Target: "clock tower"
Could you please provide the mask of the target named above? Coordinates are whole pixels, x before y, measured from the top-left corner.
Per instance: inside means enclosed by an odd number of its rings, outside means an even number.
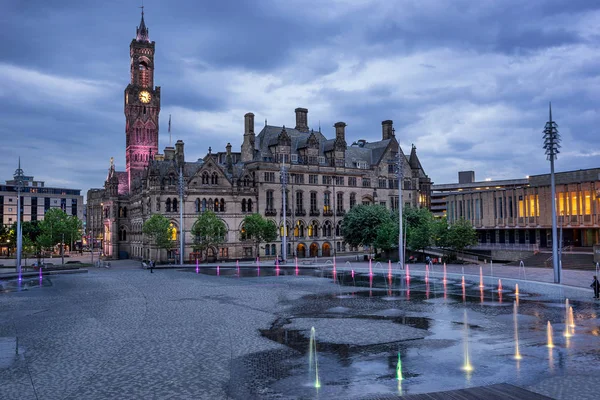
[[[136,36],[130,43],[130,82],[124,91],[124,111],[126,118],[126,171],[128,178],[128,187],[131,192],[131,186],[135,178],[140,176],[158,150],[158,140],[160,101],[160,87],[154,85],[154,66],[155,42],[150,42],[148,30],[144,21],[144,13],[142,8],[142,15],[140,24],[136,31]]]

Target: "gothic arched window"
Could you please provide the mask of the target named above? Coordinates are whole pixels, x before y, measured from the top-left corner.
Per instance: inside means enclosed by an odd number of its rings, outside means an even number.
[[[201,179],[202,184],[208,184],[209,182],[209,177],[208,172],[204,171],[202,174]]]
[[[166,212],[171,212],[171,200],[169,197],[166,201]]]
[[[203,198],[202,201],[202,209],[201,207],[202,212],[205,212],[207,209],[207,202],[206,198]]]
[[[200,200],[198,197],[195,201],[195,211],[196,213],[200,213]]]
[[[224,212],[225,210],[224,211],[225,206],[225,202],[223,198],[222,197],[219,205],[221,207],[219,208],[220,212]]]
[[[251,199],[248,199],[247,204],[247,211],[251,213],[252,212],[253,212],[252,208],[253,204],[251,203],[253,203]]]
[[[218,176],[216,172],[212,172],[214,173],[211,176],[211,184],[216,185],[218,184]]]
[[[241,204],[242,210],[242,212],[246,212],[246,199],[243,199]]]
[[[178,200],[175,198],[173,198],[172,204],[173,212],[177,212],[178,210]]]
[[[325,223],[323,225],[322,230],[323,236],[328,237],[332,236],[331,235],[332,230],[331,223],[330,221],[325,221]]]

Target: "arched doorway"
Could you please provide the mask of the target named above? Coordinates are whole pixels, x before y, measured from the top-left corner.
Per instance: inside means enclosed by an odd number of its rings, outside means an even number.
[[[312,243],[310,246],[310,257],[314,257],[318,256],[318,253],[319,247],[317,243]]]
[[[327,242],[323,244],[322,249],[322,256],[325,257],[330,257],[331,255],[331,245]]]
[[[300,258],[305,258],[306,256],[306,247],[303,243],[299,243],[297,247],[297,257]]]
[[[217,252],[216,248],[215,248],[211,246],[211,247],[208,248],[207,257],[205,261],[210,263],[212,262],[216,262],[217,258]]]

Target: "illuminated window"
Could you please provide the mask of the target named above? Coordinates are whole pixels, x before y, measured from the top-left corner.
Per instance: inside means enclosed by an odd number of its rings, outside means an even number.
[[[572,216],[578,215],[578,209],[579,211],[578,202],[578,198],[576,193],[570,193],[572,192],[569,193],[571,200],[571,211],[570,215],[574,215]]]
[[[177,231],[173,224],[171,222],[170,226],[171,232],[171,239],[172,241],[176,241],[177,239]]]
[[[518,205],[519,217],[525,217],[525,203],[521,195],[519,197]]]
[[[584,201],[583,208],[583,214],[588,215],[592,214],[591,213],[591,196],[590,191],[586,190],[583,195],[584,195],[583,199]]]

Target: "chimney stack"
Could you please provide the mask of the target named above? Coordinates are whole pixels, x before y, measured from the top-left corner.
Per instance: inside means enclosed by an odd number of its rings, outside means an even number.
[[[391,120],[386,120],[382,121],[382,140],[390,139],[395,136],[393,129],[393,121]]]
[[[245,122],[245,129],[244,133],[245,135],[250,134],[254,134],[254,114],[250,112],[245,114],[244,118]]]
[[[307,132],[309,131],[307,121],[307,117],[308,109],[304,108],[297,108],[295,109],[296,117],[296,125],[295,129],[301,132]]]
[[[334,125],[336,133],[336,139],[341,140],[345,142],[345,127],[347,126],[345,122],[338,122],[334,124]]]
[[[244,124],[245,126],[244,131],[243,142],[241,148],[241,162],[248,162],[253,161],[254,157],[255,145],[254,120],[254,113],[249,112],[244,115]]]

